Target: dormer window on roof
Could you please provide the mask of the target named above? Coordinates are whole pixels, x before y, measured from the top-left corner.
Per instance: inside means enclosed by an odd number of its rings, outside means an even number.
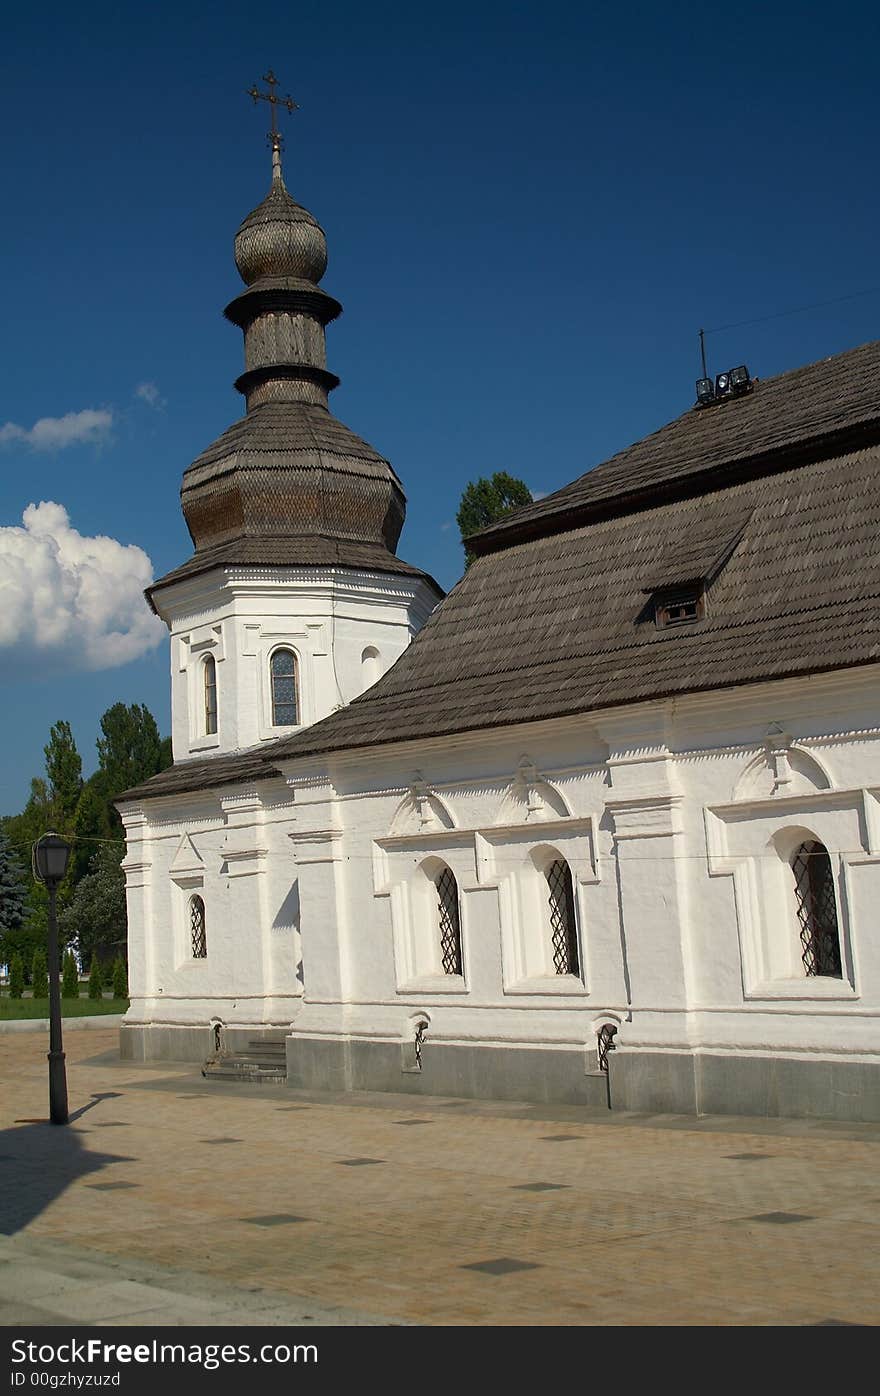
[[[677,589],[673,592],[658,592],[655,596],[654,621],[658,628],[664,628],[689,624],[701,620],[705,612],[705,590],[702,582],[697,582],[690,586]]]

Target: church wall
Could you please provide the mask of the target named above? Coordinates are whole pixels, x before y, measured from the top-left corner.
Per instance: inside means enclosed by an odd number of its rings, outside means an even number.
[[[609,1024],[618,1030],[610,1062],[613,1103],[627,1108],[821,1114],[880,1118],[880,949],[875,909],[880,899],[880,745],[877,671],[868,670],[781,683],[377,751],[290,763],[281,781],[263,783],[259,790],[163,802],[172,821],[161,827],[153,807],[129,814],[132,963],[148,982],[142,1003],[133,983],[132,1021],[206,1023],[209,1010],[229,1023],[288,1024],[288,1079],[294,1084],[604,1103],[608,1079],[598,1073],[597,1032]],[[804,976],[789,856],[805,830],[832,852],[842,955],[842,977]],[[205,863],[205,897],[217,922],[209,977],[173,960],[174,890],[193,874],[179,845],[187,830]],[[579,944],[578,974],[556,975],[546,953],[546,860],[565,857],[572,871]],[[434,878],[445,864],[458,883],[463,973],[446,975],[437,961]]]
[[[270,672],[271,654],[280,647],[292,649],[297,659],[299,713],[302,725],[310,725],[360,694],[399,658],[434,606],[437,597],[421,579],[335,570],[276,569],[210,573],[175,585],[162,593],[163,614],[171,630],[172,738],[175,760],[229,753],[290,733],[290,728],[273,726]],[[214,660],[217,684],[217,732],[205,731],[204,666],[209,657]]]
[[[598,1024],[618,1022],[618,1051],[672,1061],[684,1052],[691,1075],[694,1055],[845,1059],[880,1055],[878,950],[870,909],[880,891],[880,851],[868,825],[876,816],[870,782],[880,787],[876,676],[869,671],[640,708],[506,733],[442,743],[336,764],[334,815],[343,826],[346,912],[357,924],[344,1014],[324,1002],[314,1013],[324,1035],[338,1032],[344,1015],[347,1037],[401,1051],[420,1016],[429,1020],[422,1056],[456,1045],[466,1051],[506,1043],[577,1054],[590,1066]],[[585,862],[576,878],[585,981],[578,989],[512,968],[533,906],[516,883],[517,859],[541,841],[560,845],[560,825],[584,822],[568,847]],[[797,828],[813,832],[841,857],[835,874],[845,963],[842,979],[804,977],[789,866],[773,840]],[[400,962],[428,906],[414,895],[419,864],[439,856],[454,870],[460,890],[466,982],[445,983],[439,975],[401,975]],[[524,751],[568,812],[555,821],[546,804],[532,826],[517,826],[512,810],[502,813]],[[401,825],[401,805],[418,786],[423,812]],[[292,1039],[307,1038],[314,1012],[307,1004]],[[669,1099],[698,1099],[694,1085]],[[595,839],[597,871],[583,847]],[[387,1087],[390,1056],[377,1071]],[[757,912],[748,907],[757,878]],[[787,942],[786,963],[774,941]],[[364,872],[371,858],[372,893]]]

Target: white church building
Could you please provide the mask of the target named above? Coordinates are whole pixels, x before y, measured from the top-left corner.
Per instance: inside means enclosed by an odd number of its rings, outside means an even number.
[[[149,601],[170,628],[174,767],[124,795],[131,1002],[121,1033],[126,1058],[258,1063],[260,1041],[283,1062],[290,1086],[567,1102],[643,1111],[880,1118],[880,344],[871,344],[759,383],[741,372],[702,387],[704,402],[549,497],[517,511],[470,540],[476,559],[447,598],[427,574],[395,556],[406,500],[391,465],[329,412],[324,330],[341,308],[319,285],[327,261],[323,230],[285,190],[277,155],[270,194],[238,229],[235,258],[246,288],[225,311],[245,336],[244,415],[183,474],[182,505],[196,551],[190,560],[152,585]]]

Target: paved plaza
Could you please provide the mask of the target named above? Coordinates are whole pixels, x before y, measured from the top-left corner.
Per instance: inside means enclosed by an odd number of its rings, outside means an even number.
[[[282,1087],[206,1083],[192,1066],[119,1062],[115,1027],[70,1033],[66,1041],[72,1122],[66,1129],[47,1125],[45,1042],[41,1033],[0,1034],[0,1323],[128,1324],[803,1325],[877,1322],[880,1293],[880,1125],[746,1119],[621,1116],[564,1107],[389,1096],[304,1093]]]

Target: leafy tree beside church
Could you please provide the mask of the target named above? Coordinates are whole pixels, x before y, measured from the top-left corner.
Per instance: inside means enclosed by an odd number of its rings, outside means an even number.
[[[466,568],[473,560],[474,554],[468,549],[467,540],[468,536],[489,525],[511,511],[533,501],[533,497],[527,485],[521,480],[502,471],[494,473],[490,478],[482,477],[468,484],[462,495],[456,518],[465,552]]]
[[[9,962],[19,948],[16,937],[24,922],[27,906],[26,900],[27,886],[26,876],[10,840],[0,830],[0,962]]]

